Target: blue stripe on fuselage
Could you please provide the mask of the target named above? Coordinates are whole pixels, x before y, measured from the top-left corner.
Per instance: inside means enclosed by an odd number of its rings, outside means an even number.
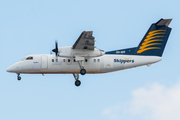
[[[106,52],[105,54],[111,54],[124,55],[136,55],[135,50],[136,52],[137,47],[135,47],[133,48],[123,49],[111,51]]]

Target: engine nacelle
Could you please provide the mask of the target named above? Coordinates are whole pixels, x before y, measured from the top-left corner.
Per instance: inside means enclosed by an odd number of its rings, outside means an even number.
[[[94,50],[79,49],[72,49],[72,47],[60,47],[62,48],[58,48],[59,56],[64,57],[73,57],[77,56],[84,57],[97,57],[101,56],[105,54],[105,52],[99,49],[95,48],[94,49]]]

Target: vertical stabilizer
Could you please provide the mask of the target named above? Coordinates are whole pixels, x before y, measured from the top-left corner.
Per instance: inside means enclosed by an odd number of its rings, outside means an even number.
[[[162,56],[163,52],[167,42],[169,36],[171,31],[171,29],[172,28],[168,27],[172,19],[160,19],[157,23],[153,23],[145,35],[137,48],[135,52],[135,54],[139,55],[143,55],[158,56]]]

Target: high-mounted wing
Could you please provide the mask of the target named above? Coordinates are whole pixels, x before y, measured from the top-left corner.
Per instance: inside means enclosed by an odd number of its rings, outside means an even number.
[[[95,40],[93,39],[95,39],[92,35],[93,31],[83,31],[75,43],[72,48],[75,49],[81,49],[94,50],[94,46]]]

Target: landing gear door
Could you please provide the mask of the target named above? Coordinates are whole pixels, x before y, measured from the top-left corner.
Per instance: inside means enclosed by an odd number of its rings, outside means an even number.
[[[47,69],[48,67],[48,60],[46,55],[43,55],[42,57],[41,55],[41,59],[42,69]]]

